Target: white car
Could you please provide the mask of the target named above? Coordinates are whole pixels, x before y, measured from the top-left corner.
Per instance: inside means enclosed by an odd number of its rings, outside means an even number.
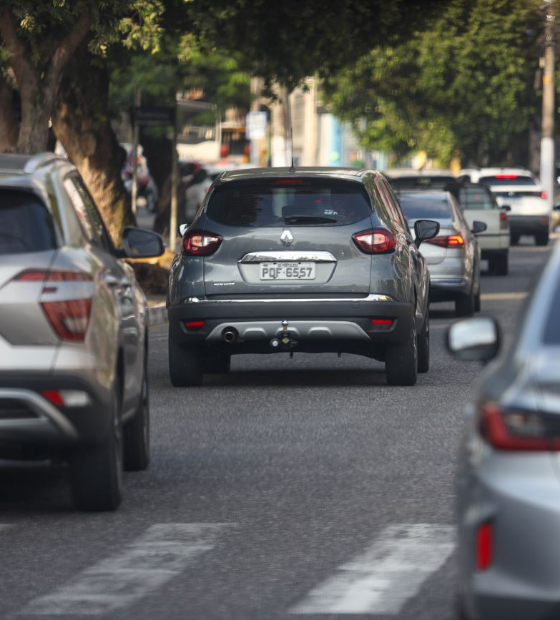
[[[473,182],[486,184],[491,190],[502,208],[509,207],[509,214],[508,218],[511,232],[511,244],[517,244],[521,235],[529,235],[534,237],[537,245],[548,245],[552,216],[546,193],[534,175],[528,170],[517,168],[483,168],[481,169],[464,169],[459,174],[459,178],[468,179]]]

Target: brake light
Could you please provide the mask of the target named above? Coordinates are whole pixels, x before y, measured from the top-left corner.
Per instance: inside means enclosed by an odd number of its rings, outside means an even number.
[[[476,540],[476,562],[477,570],[481,572],[487,570],[490,566],[492,562],[493,540],[493,529],[491,523],[484,523],[478,528]]]
[[[560,425],[555,416],[548,417],[540,412],[520,410],[504,410],[494,403],[488,403],[481,406],[479,412],[479,432],[484,439],[496,449],[508,451],[560,451]]]
[[[16,281],[39,281],[56,282],[67,281],[65,282],[74,281],[91,281],[91,277],[88,273],[78,272],[50,271],[44,270],[26,270],[17,275],[14,279]]]
[[[541,198],[543,199],[547,199],[548,197],[548,195],[546,191],[542,191],[540,195]]]
[[[186,254],[193,256],[207,256],[213,254],[219,247],[222,241],[222,237],[213,233],[197,230],[189,231],[183,239],[183,249]]]
[[[460,235],[451,235],[449,236],[440,236],[427,240],[426,242],[431,244],[436,245],[443,247],[464,247],[465,243],[464,238]]]
[[[380,254],[393,252],[396,244],[395,238],[392,232],[386,229],[373,229],[354,234],[352,238],[354,242],[361,251],[368,254]]]
[[[499,174],[495,175],[496,180],[497,179],[517,179],[518,177],[518,175],[514,174]]]
[[[500,220],[503,221],[507,221],[508,219],[507,213],[505,211],[501,211],[503,212],[500,212]]]
[[[275,184],[289,184],[304,183],[303,179],[279,179],[272,182]]]

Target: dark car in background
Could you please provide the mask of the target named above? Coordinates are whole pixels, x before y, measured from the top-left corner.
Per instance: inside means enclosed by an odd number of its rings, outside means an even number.
[[[410,228],[413,229],[416,221],[424,219],[435,220],[440,224],[439,234],[422,245],[421,253],[425,257],[430,274],[430,302],[455,301],[456,316],[468,316],[481,309],[480,259],[481,254],[476,235],[482,233],[486,227],[484,223],[475,221],[471,230],[457,201],[450,192],[427,190],[418,192],[404,191],[398,193],[399,202]]]
[[[418,372],[427,372],[429,365],[428,269],[417,245],[437,235],[439,224],[418,219],[413,237],[390,185],[379,172],[329,168],[278,168],[226,172],[216,179],[193,223],[184,231],[181,252],[176,256],[171,270],[168,294],[169,328],[169,366],[173,386],[200,385],[206,372],[228,372],[231,356],[244,353],[307,352],[353,353],[385,361],[388,383],[395,385],[414,385]]]
[[[560,618],[560,556],[557,542],[560,537],[560,245],[558,243],[526,308],[522,323],[516,332],[512,346],[487,368],[479,385],[474,403],[468,410],[468,423],[460,450],[457,474],[460,610],[461,620],[528,620]],[[489,316],[456,322],[449,330],[448,345],[453,355],[462,360],[488,362],[497,356],[501,345],[499,324]]]

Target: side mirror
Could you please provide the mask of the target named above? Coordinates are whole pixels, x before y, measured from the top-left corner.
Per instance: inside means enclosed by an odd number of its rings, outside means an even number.
[[[503,211],[510,212],[512,209],[510,205],[509,205],[503,205],[500,207]]]
[[[146,258],[157,257],[163,254],[164,250],[164,243],[162,237],[155,232],[135,227],[128,227],[124,230],[122,239],[124,251],[124,256],[131,258]]]
[[[186,223],[187,224],[182,224],[179,226],[179,230],[181,237],[185,234],[190,224]]]
[[[432,220],[417,220],[414,225],[415,234],[416,236],[415,240],[415,244],[418,248],[422,242],[433,238],[437,236],[439,232],[440,228],[440,223]]]
[[[496,320],[490,317],[478,317],[459,321],[450,326],[447,332],[447,347],[450,353],[457,359],[464,361],[478,361],[487,362],[496,357],[499,351],[501,343],[501,335],[499,325]]]
[[[483,222],[479,221],[474,221],[472,227],[472,231],[475,235],[483,232],[487,230],[487,224]]]

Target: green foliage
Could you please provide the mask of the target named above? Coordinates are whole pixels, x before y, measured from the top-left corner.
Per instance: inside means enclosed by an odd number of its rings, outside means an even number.
[[[480,162],[486,158],[497,160],[504,157],[512,143],[525,133],[538,108],[537,94],[534,89],[535,71],[538,65],[539,46],[537,40],[542,19],[538,0],[453,0],[428,25],[426,29],[415,32],[408,41],[388,47],[377,47],[348,70],[327,81],[326,88],[336,113],[353,122],[365,147],[395,152],[400,158],[419,150],[425,150],[431,156],[446,163],[457,153],[466,161]]]

